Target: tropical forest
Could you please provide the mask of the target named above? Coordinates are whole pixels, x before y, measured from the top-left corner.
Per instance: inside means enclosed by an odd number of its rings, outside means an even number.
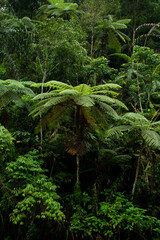
[[[0,240],[160,240],[160,0],[0,0]]]

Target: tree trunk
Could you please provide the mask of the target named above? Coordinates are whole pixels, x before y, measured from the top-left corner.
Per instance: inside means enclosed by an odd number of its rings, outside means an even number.
[[[134,195],[137,182],[139,173],[140,162],[140,158],[138,158],[136,170],[136,173],[134,182],[132,190],[132,201],[134,196]]]
[[[79,162],[80,164],[79,153],[78,155],[77,153],[76,158],[77,172],[77,179],[76,177],[77,181],[77,185],[81,184],[80,183],[79,176]]]

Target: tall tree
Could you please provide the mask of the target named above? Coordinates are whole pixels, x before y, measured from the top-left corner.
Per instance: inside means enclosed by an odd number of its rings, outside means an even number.
[[[77,182],[79,185],[79,156],[84,154],[86,150],[87,136],[88,134],[93,128],[104,125],[109,118],[119,119],[118,115],[114,109],[115,106],[118,106],[127,109],[127,108],[122,102],[114,97],[118,94],[111,89],[117,90],[121,87],[116,84],[106,84],[92,87],[88,85],[84,84],[79,85],[75,87],[61,82],[51,81],[44,84],[44,87],[50,87],[51,91],[47,93],[40,94],[32,100],[41,100],[35,105],[35,109],[30,113],[35,116],[42,114],[46,114],[45,115],[40,123],[43,129],[48,128],[54,128],[56,123],[57,124],[60,122],[66,121],[66,117],[71,117],[73,124],[70,122],[73,125],[68,126],[69,134],[66,143],[68,152],[73,155],[76,155],[77,167]],[[34,86],[40,86],[40,84]]]

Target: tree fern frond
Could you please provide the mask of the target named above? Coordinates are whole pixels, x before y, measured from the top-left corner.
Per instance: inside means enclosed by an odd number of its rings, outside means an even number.
[[[43,130],[47,129],[51,129],[57,125],[57,123],[61,122],[61,121],[65,120],[65,117],[68,112],[69,110],[70,112],[70,106],[60,105],[55,106],[48,114],[47,114],[43,117],[37,126],[35,130],[37,132],[39,132],[42,127]]]
[[[71,147],[66,148],[66,150],[69,154],[73,156],[77,154],[78,153],[78,149],[76,149],[76,148],[72,146],[73,147],[69,146]]]
[[[108,104],[112,104],[113,105],[114,104],[127,110],[129,109],[125,106],[126,105],[117,99],[112,98],[108,96],[102,95],[91,95],[91,97],[95,99],[96,100],[97,100],[108,103]]]
[[[92,117],[91,113],[88,108],[83,107],[81,110],[83,113],[83,115],[86,121],[90,126],[95,127],[96,125],[96,124],[93,117]]]
[[[150,123],[151,126],[154,127],[160,127],[160,121],[158,121]]]
[[[95,102],[94,101],[91,97],[87,96],[80,96],[76,97],[75,95],[74,99],[73,99],[76,104],[84,107],[90,107],[94,106]]]
[[[44,113],[44,114],[46,113],[52,108],[58,104],[64,103],[68,98],[67,96],[57,96],[59,97],[55,97],[50,99],[45,99],[39,102],[36,106],[37,106],[30,114],[30,115],[34,115],[34,117],[37,117],[39,115]]]
[[[108,129],[106,133],[106,138],[117,136],[115,137],[119,137],[123,135],[123,132],[125,132],[132,129],[132,127],[128,125],[121,125],[119,126],[118,126]]]
[[[155,149],[160,149],[160,136],[157,132],[150,130],[143,130],[142,133],[141,133],[146,143],[147,144],[151,147]]]
[[[150,122],[142,115],[138,113],[134,113],[130,112],[131,113],[127,113],[122,116],[122,120],[125,120],[131,123],[133,123],[133,125],[136,124],[144,125],[144,124],[148,126],[150,125]]]
[[[67,100],[68,98],[68,96],[59,96],[52,98],[44,104],[45,105],[43,106],[48,108],[49,106],[49,108],[54,106]]]
[[[79,92],[73,89],[67,89],[62,91],[58,94],[63,95],[79,95]]]
[[[89,85],[85,84],[81,84],[73,88],[76,90],[82,93],[82,95],[89,95],[91,92],[91,87]]]
[[[107,90],[112,89],[119,90],[117,89],[121,88],[121,86],[117,84],[111,83],[105,83],[107,84],[96,85],[98,86],[93,86],[91,89],[92,93],[95,93],[95,91],[102,90]]]
[[[50,81],[46,83],[45,84],[46,87],[48,87],[61,90],[70,89],[74,88],[72,86],[62,82],[51,80],[53,81]]]
[[[110,95],[115,96],[120,95],[118,93],[110,90],[100,90],[102,91],[96,90],[98,91],[94,91],[94,94],[99,94]]]
[[[102,109],[104,113],[109,115],[111,117],[116,120],[119,120],[120,118],[117,113],[112,107],[105,103],[101,102],[98,103],[100,108]]]
[[[24,95],[28,95],[32,97],[34,96],[34,92],[28,87],[25,86],[25,82],[20,82],[15,80],[9,79],[5,80],[0,80],[0,99],[1,101],[0,106],[3,107],[8,105],[9,103],[14,101],[17,105],[18,103],[20,104],[25,103],[22,99],[23,94]],[[29,84],[28,82],[27,84]]]
[[[43,93],[39,94],[32,99],[33,100],[42,100],[47,98],[56,97],[60,95],[58,93],[54,93],[50,92],[48,93]]]

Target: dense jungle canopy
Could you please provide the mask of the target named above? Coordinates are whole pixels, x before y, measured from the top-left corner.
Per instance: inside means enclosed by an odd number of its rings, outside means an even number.
[[[0,0],[0,240],[156,240],[160,240],[160,101],[160,0],[154,0],[56,0]]]

